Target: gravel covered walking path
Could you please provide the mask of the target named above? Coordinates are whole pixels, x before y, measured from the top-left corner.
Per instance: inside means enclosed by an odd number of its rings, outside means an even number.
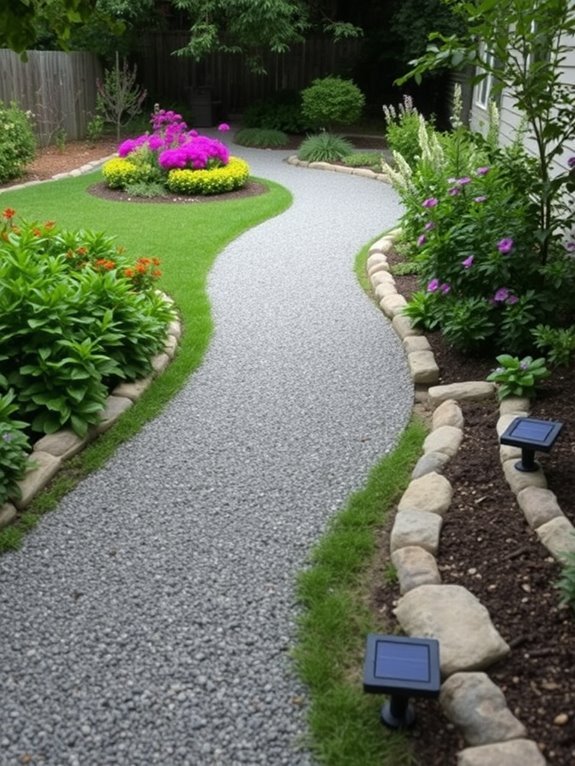
[[[219,256],[208,283],[217,330],[203,365],[161,415],[118,451],[103,469],[87,478],[28,536],[21,551],[0,557],[0,764],[58,766],[234,766],[238,764],[303,766],[313,762],[305,748],[305,692],[294,676],[288,654],[295,635],[294,579],[330,517],[363,482],[371,466],[392,447],[412,408],[412,389],[401,344],[388,322],[361,291],[351,268],[359,247],[396,221],[400,212],[394,192],[387,185],[347,175],[294,168],[281,161],[282,153],[241,149],[254,174],[281,182],[294,193],[294,205],[285,213],[244,234]],[[195,238],[190,231],[190,258]]]

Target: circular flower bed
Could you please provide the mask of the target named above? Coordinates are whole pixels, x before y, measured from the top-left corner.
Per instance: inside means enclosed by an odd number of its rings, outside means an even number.
[[[103,168],[105,183],[110,189],[123,190],[133,196],[152,196],[166,191],[186,195],[213,195],[237,190],[245,186],[249,177],[249,167],[246,162],[238,158],[230,157],[228,148],[221,141],[200,135],[194,130],[189,130],[181,115],[170,111],[156,110],[151,119],[152,131],[136,138],[125,140],[118,148],[119,157],[108,161]],[[230,127],[223,123],[218,130],[225,132]]]

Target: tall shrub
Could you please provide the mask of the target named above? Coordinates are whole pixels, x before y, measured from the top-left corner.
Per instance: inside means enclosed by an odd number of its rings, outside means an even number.
[[[34,158],[36,147],[36,141],[32,129],[29,113],[25,112],[15,103],[7,105],[0,101],[0,184],[17,177],[21,174],[26,164]]]

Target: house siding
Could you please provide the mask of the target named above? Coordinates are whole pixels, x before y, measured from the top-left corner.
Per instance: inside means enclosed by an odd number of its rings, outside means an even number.
[[[499,134],[500,145],[505,146],[511,144],[515,139],[518,130],[522,124],[521,113],[516,107],[511,96],[505,89],[501,94],[499,106],[500,119]],[[480,105],[477,98],[480,86],[476,85],[473,92],[470,120],[470,128],[485,135],[488,123],[488,111]],[[570,48],[563,66],[563,80],[575,87],[575,37],[570,37],[567,42]],[[569,145],[555,163],[557,172],[561,172],[567,169],[567,160],[569,156],[575,155],[575,146]],[[536,154],[536,144],[532,137],[527,133],[524,138],[524,145],[529,152]]]

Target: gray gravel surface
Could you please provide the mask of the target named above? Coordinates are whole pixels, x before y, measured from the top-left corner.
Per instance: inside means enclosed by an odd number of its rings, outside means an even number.
[[[4,765],[97,766],[284,764],[306,766],[313,761],[305,745],[305,691],[295,677],[288,653],[294,642],[296,613],[294,579],[330,518],[365,479],[373,463],[391,448],[410,414],[413,393],[401,345],[388,323],[361,291],[351,268],[360,246],[396,221],[400,211],[394,192],[384,184],[341,174],[295,168],[281,161],[282,153],[241,149],[256,175],[279,181],[294,192],[294,205],[285,213],[244,234],[221,254],[208,280],[217,331],[203,365],[161,415],[124,446],[102,470],[86,479],[28,536],[21,551],[0,558],[0,763]]]

